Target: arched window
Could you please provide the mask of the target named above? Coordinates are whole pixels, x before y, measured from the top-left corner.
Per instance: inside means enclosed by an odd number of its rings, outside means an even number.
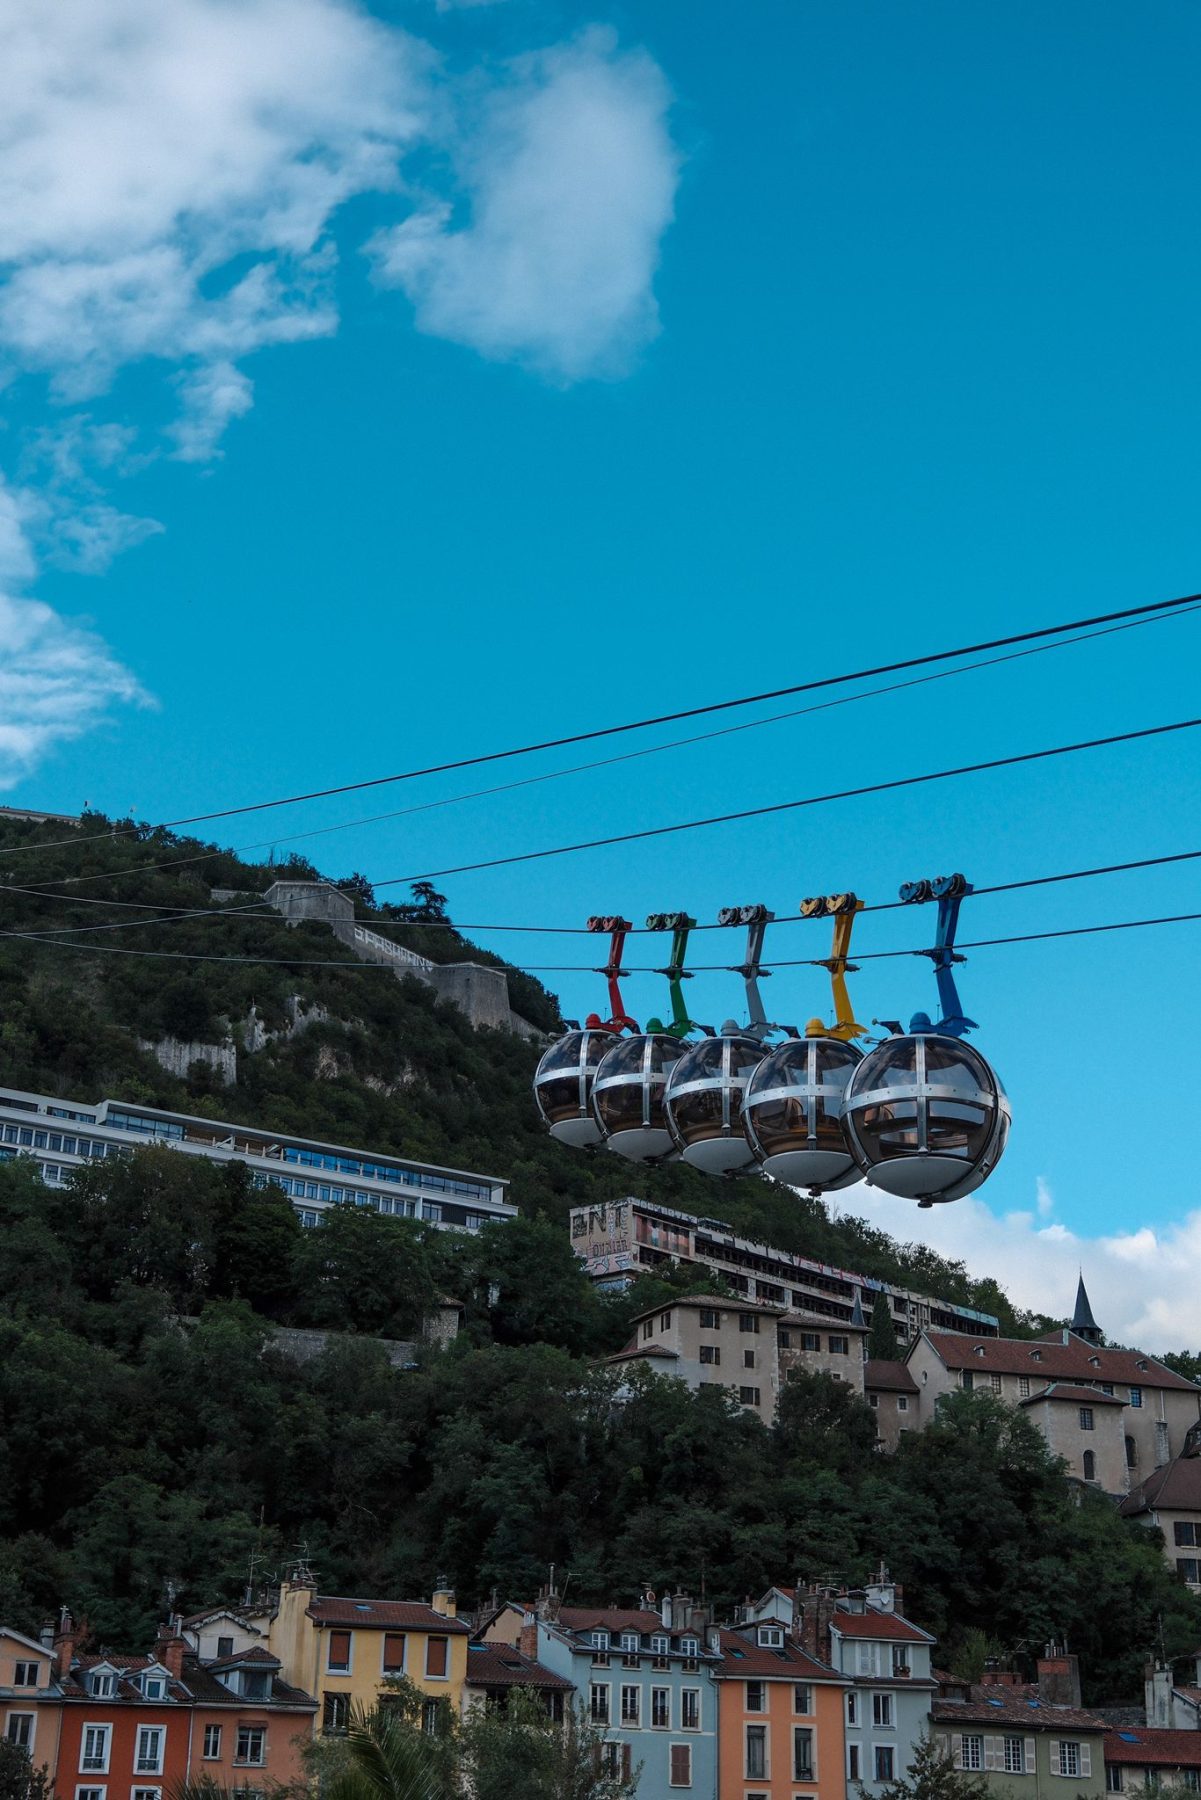
[[[1083,1461],[1084,1479],[1090,1482],[1096,1479],[1096,1460],[1095,1453],[1089,1449],[1083,1452]]]
[[[1125,1439],[1125,1449],[1127,1468],[1134,1468],[1137,1464],[1137,1447],[1133,1436],[1127,1435]]]

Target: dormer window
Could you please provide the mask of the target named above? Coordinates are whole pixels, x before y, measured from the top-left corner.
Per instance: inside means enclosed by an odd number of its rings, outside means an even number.
[[[981,1345],[982,1346],[976,1346],[973,1353],[978,1357],[983,1358],[985,1354],[985,1347]]]
[[[1030,1351],[1031,1360],[1038,1361],[1042,1361],[1042,1352],[1038,1348]]]
[[[650,1644],[653,1660],[653,1667],[660,1670],[668,1668],[669,1660],[670,1641],[667,1635],[655,1634],[650,1638]]]
[[[1100,1359],[1098,1356],[1094,1355],[1089,1358],[1090,1366],[1098,1368],[1101,1366]]]
[[[112,1698],[115,1691],[115,1677],[112,1671],[106,1670],[98,1670],[93,1672],[90,1683],[90,1691],[92,1698]]]
[[[243,1697],[249,1699],[264,1700],[269,1697],[270,1677],[266,1671],[256,1670],[243,1670],[242,1675],[241,1692]]]
[[[758,1632],[758,1644],[762,1647],[783,1648],[784,1636],[782,1625],[760,1625]]]
[[[681,1651],[687,1657],[694,1657],[698,1654],[699,1648],[699,1640],[694,1637],[685,1637],[681,1639]]]
[[[142,1680],[142,1692],[144,1697],[149,1700],[161,1700],[165,1694],[165,1683],[163,1677],[157,1674],[147,1674]]]
[[[593,1649],[607,1651],[610,1646],[610,1636],[607,1630],[597,1630],[592,1633],[591,1641]]]

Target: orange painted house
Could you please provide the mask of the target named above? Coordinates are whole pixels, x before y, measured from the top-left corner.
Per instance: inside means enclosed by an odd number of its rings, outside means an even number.
[[[717,1633],[722,1662],[712,1673],[719,1695],[718,1800],[846,1800],[844,1718],[845,1679],[801,1648],[780,1621],[766,1620]]]
[[[77,1633],[68,1618],[56,1641],[57,1669],[38,1701],[38,1710],[57,1713],[56,1730],[39,1726],[35,1760],[48,1762],[58,1800],[167,1800],[177,1785],[206,1778],[251,1800],[300,1775],[302,1743],[312,1737],[316,1700],[280,1680],[279,1661],[262,1645],[218,1658],[200,1658],[177,1631],[166,1629],[149,1656],[76,1653]],[[41,1751],[53,1741],[56,1753],[51,1761]]]

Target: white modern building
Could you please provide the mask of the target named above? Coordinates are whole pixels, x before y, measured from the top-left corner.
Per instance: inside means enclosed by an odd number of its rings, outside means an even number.
[[[90,1104],[16,1090],[0,1089],[0,1161],[27,1154],[38,1162],[44,1181],[61,1185],[73,1167],[155,1143],[215,1162],[242,1162],[260,1182],[275,1181],[289,1195],[302,1224],[313,1227],[330,1206],[351,1203],[388,1215],[418,1219],[444,1227],[475,1231],[488,1222],[513,1218],[518,1209],[506,1200],[507,1182],[498,1178],[423,1164],[391,1156],[302,1138],[265,1129],[175,1113],[145,1105],[106,1100]]]

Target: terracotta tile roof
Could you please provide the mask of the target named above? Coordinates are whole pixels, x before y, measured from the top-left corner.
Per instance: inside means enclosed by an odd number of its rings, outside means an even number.
[[[1152,1473],[1121,1503],[1120,1512],[1130,1515],[1154,1508],[1188,1511],[1201,1511],[1201,1456],[1177,1457]]]
[[[659,1345],[647,1344],[638,1347],[628,1346],[624,1349],[605,1358],[606,1363],[614,1363],[627,1360],[648,1359],[679,1360],[679,1352]]]
[[[1131,1351],[1094,1347],[1071,1334],[1055,1333],[1032,1341],[977,1337],[929,1329],[925,1335],[949,1369],[980,1368],[986,1371],[1029,1375],[1033,1370],[1050,1380],[1118,1381],[1136,1386],[1173,1388],[1188,1391],[1201,1398],[1201,1389],[1150,1356]]]
[[[1061,1381],[1053,1381],[1042,1389],[1019,1401],[1020,1406],[1028,1406],[1044,1401],[1064,1401],[1076,1404],[1121,1406],[1125,1404],[1120,1398],[1102,1393],[1097,1389]]]
[[[745,1628],[731,1629],[721,1628],[720,1635],[721,1665],[712,1672],[718,1679],[761,1677],[793,1681],[802,1680],[844,1683],[845,1679],[830,1667],[810,1655],[785,1634],[784,1646],[776,1649],[757,1643],[757,1624]]]
[[[935,1643],[934,1637],[900,1615],[871,1610],[861,1614],[838,1610],[830,1618],[831,1627],[845,1637],[923,1643]]]
[[[416,1629],[441,1634],[468,1633],[469,1627],[461,1620],[446,1617],[424,1603],[360,1599],[349,1597],[320,1595],[314,1598],[307,1608],[308,1615],[321,1625],[357,1629],[392,1630]]]
[[[795,1308],[790,1306],[779,1322],[785,1326],[816,1327],[827,1332],[832,1330],[837,1334],[854,1334],[866,1336],[871,1327],[853,1323],[852,1321]]]
[[[248,1664],[277,1669],[281,1666],[280,1660],[276,1657],[264,1646],[253,1646],[245,1650],[226,1657],[207,1658],[207,1666],[215,1668],[224,1668]]]
[[[865,1365],[865,1389],[876,1389],[909,1393],[918,1393],[918,1387],[904,1362],[890,1359],[868,1359]]]
[[[658,1612],[648,1609],[562,1607],[555,1622],[568,1631],[577,1632],[606,1629],[613,1633],[623,1631],[637,1631],[641,1634],[671,1635],[669,1628],[665,1627]],[[695,1636],[695,1631],[685,1634]]]
[[[1106,1731],[1104,1749],[1106,1763],[1146,1766],[1201,1768],[1201,1733],[1194,1729],[1179,1730],[1132,1728]]]
[[[520,1686],[543,1690],[572,1691],[574,1683],[508,1646],[489,1643],[469,1644],[466,1680],[468,1684],[488,1688],[506,1688]]]
[[[1055,1706],[1023,1699],[1007,1699],[1002,1689],[995,1701],[962,1701],[938,1699],[931,1703],[931,1717],[936,1724],[1013,1725],[1024,1730],[1048,1731],[1065,1729],[1102,1732],[1104,1722],[1093,1714],[1079,1709]]]
[[[638,1324],[644,1319],[669,1311],[673,1308],[711,1308],[725,1313],[752,1312],[776,1316],[787,1311],[782,1303],[761,1302],[741,1297],[733,1298],[719,1295],[700,1293],[673,1297],[635,1316],[633,1323]]]

